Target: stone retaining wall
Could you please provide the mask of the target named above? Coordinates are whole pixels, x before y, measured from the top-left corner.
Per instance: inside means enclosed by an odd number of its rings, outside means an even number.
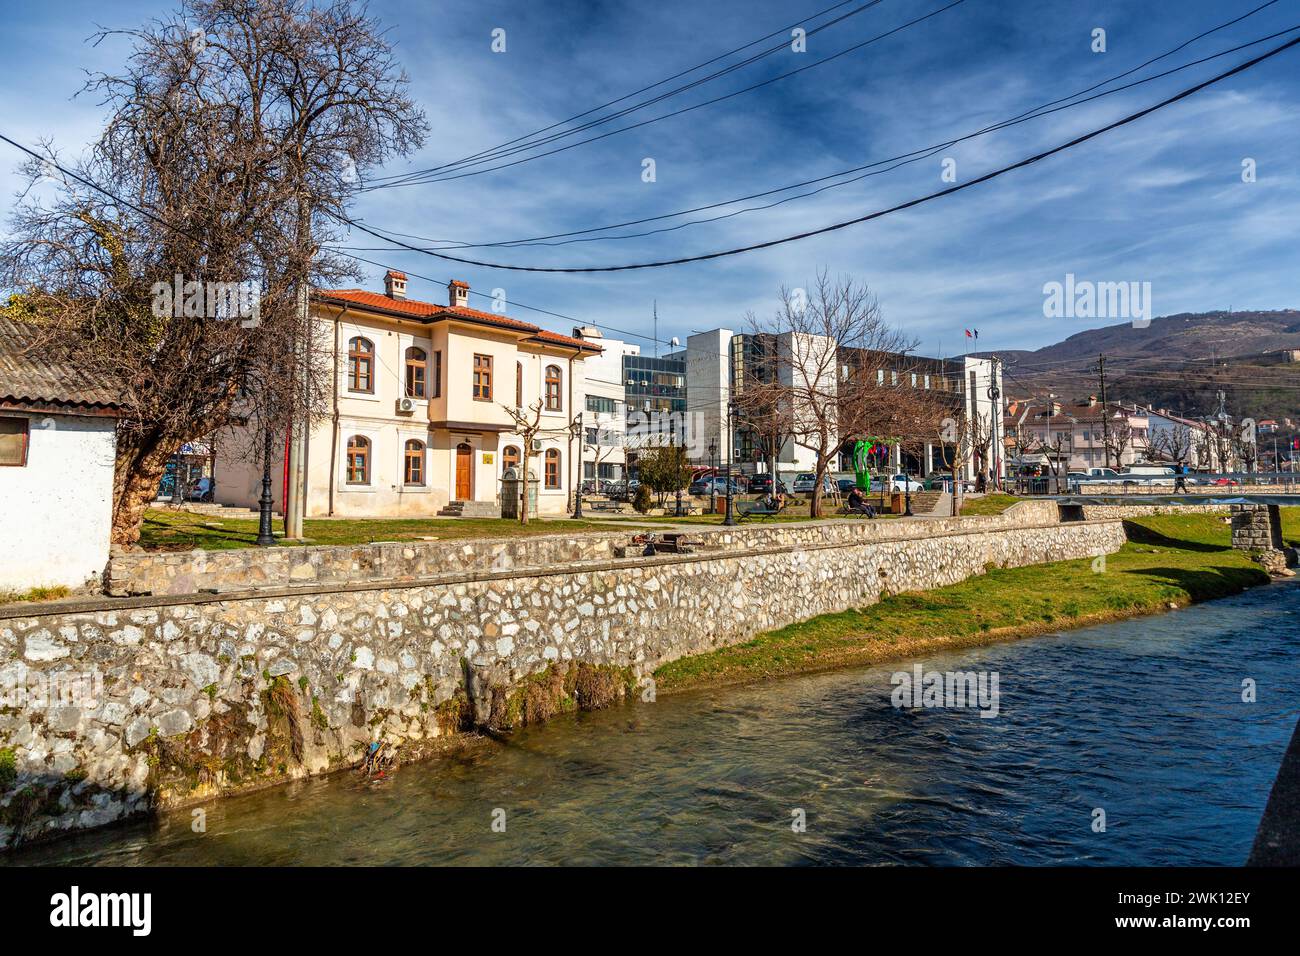
[[[1229,512],[1229,504],[1207,504],[1205,505],[1083,505],[1082,510],[1086,520],[1106,520],[1136,518],[1168,514],[1211,514],[1227,516]]]
[[[105,589],[111,596],[178,594],[311,584],[346,584],[379,581],[403,582],[450,572],[530,567],[550,568],[574,562],[611,559],[641,527],[618,530],[479,540],[389,542],[355,546],[254,548],[219,551],[157,552],[122,552],[111,556]],[[825,523],[764,524],[753,521],[731,528],[711,527],[690,530],[703,550],[730,551],[797,543],[832,542],[848,543],[922,537],[966,527],[994,528],[1031,526],[1056,522],[1056,505],[1048,501],[1023,501],[1002,515],[960,519],[944,518],[919,521],[843,519]]]
[[[754,530],[769,545],[720,553],[590,561],[553,568],[476,571],[432,582],[283,594],[137,599],[77,611],[19,617],[0,613],[0,688],[10,694],[0,712],[0,845],[92,827],[162,806],[173,806],[355,764],[371,742],[386,741],[407,756],[419,756],[461,725],[477,700],[489,697],[508,716],[534,681],[575,669],[632,686],[664,661],[743,641],[763,631],[822,614],[872,604],[884,594],[952,585],[993,566],[1017,566],[1114,552],[1125,539],[1116,521],[1017,527],[967,519],[961,523],[921,522],[931,533],[920,538],[900,522],[876,522],[867,541],[839,531],[814,535],[810,528]],[[880,537],[892,524],[901,537]]]

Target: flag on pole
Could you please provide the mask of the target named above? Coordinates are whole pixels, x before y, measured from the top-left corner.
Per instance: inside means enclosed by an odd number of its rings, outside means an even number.
[[[965,329],[965,337],[968,338],[978,339],[978,329]]]

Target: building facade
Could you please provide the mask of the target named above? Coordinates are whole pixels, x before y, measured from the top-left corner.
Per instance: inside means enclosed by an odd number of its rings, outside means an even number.
[[[306,441],[306,516],[428,517],[453,505],[464,514],[499,515],[502,473],[521,466],[524,444],[509,409],[517,409],[531,421],[535,411],[541,426],[529,463],[537,484],[537,511],[545,515],[566,512],[576,479],[578,424],[585,393],[584,361],[601,352],[601,346],[495,313],[468,307],[469,284],[451,281],[446,305],[407,298],[405,274],[389,271],[383,294],[357,289],[318,292],[312,299],[313,318],[333,369],[333,413],[312,425]],[[261,491],[261,463],[222,456],[220,449],[242,444],[219,440],[216,485],[219,502],[255,507]],[[283,500],[284,484],[276,470],[277,508]]]
[[[0,522],[6,547],[0,548],[0,591],[24,592],[36,587],[80,587],[99,580],[108,562],[112,521],[117,420],[122,413],[121,398],[114,390],[88,382],[85,376],[68,367],[39,361],[30,350],[36,333],[24,324],[0,317]]]
[[[627,422],[628,401],[624,358],[640,356],[640,346],[605,337],[596,327],[582,327],[573,329],[573,338],[599,346],[602,352],[587,356],[583,363],[584,369],[582,472],[583,481],[591,482],[586,491],[599,490],[594,480],[615,481],[625,478],[626,466]]]

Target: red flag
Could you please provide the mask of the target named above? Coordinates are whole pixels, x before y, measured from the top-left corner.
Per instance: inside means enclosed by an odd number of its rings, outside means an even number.
[[[965,332],[965,337],[969,338],[973,337],[970,329],[966,329]]]

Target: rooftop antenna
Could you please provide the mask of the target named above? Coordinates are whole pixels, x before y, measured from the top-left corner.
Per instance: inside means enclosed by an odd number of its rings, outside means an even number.
[[[657,299],[653,301],[653,337],[655,345],[655,357],[658,358],[659,341],[658,334],[657,303]]]

